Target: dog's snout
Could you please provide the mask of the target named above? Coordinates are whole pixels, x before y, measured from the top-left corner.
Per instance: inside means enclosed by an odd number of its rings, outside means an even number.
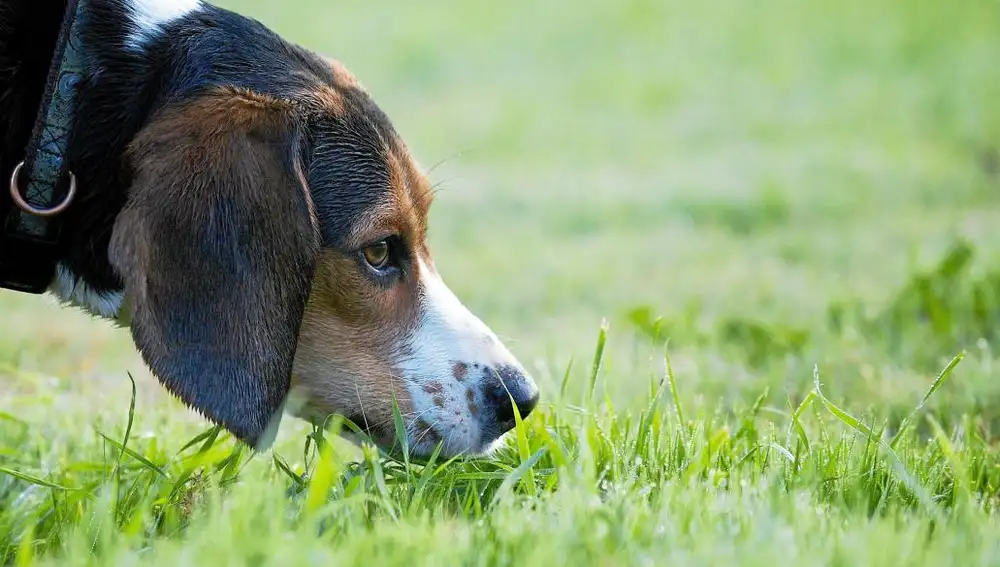
[[[461,303],[430,266],[418,262],[422,289],[420,326],[415,329],[408,355],[400,365],[400,373],[409,380],[408,389],[414,400],[412,427],[417,430],[413,442],[425,455],[433,451],[436,439],[444,444],[443,454],[454,455],[461,453],[482,454],[491,452],[505,434],[515,427],[517,414],[526,419],[535,409],[539,400],[539,390],[522,366],[491,329]]]
[[[493,409],[497,425],[502,433],[512,429],[515,425],[514,406],[524,420],[535,408],[539,399],[539,390],[531,379],[521,370],[512,366],[502,366],[497,368],[486,370],[493,375],[491,379],[486,381],[486,401]]]

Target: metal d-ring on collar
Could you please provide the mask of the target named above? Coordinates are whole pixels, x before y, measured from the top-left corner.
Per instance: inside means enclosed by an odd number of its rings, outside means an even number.
[[[20,173],[25,163],[23,160],[15,167],[10,179],[10,194],[15,204],[23,211],[27,213],[42,217],[48,217],[55,216],[64,211],[71,203],[75,196],[77,183],[75,175],[70,171],[68,171],[69,181],[69,186],[64,197],[56,205],[46,208],[35,207],[24,198],[21,194],[21,190],[18,182]]]
[[[60,214],[68,208],[77,194],[77,181],[65,160],[75,117],[78,86],[84,77],[86,70],[82,41],[82,31],[87,0],[68,0],[55,46],[44,93],[23,160],[15,168],[10,178],[9,191],[14,205],[3,220],[0,235],[0,286],[30,293],[42,293],[55,273],[62,230]]]

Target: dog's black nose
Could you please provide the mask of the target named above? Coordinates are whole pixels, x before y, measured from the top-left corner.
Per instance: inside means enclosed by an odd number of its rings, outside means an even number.
[[[488,382],[487,394],[486,398],[494,411],[496,421],[501,433],[508,431],[516,425],[514,410],[515,405],[522,419],[526,419],[536,406],[539,399],[539,391],[531,379],[526,376],[521,370],[511,366],[504,366],[492,370],[493,377]]]
[[[537,389],[532,389],[531,393],[525,396],[519,397],[511,393],[521,418],[524,419],[533,411],[539,399],[539,394]],[[510,426],[504,429],[508,430],[514,426],[515,422],[515,416],[512,405],[509,398],[504,398],[497,401],[496,412],[496,418],[502,425],[508,422]]]

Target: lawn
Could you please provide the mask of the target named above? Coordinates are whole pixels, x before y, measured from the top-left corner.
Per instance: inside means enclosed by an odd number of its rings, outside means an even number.
[[[414,462],[392,459],[286,418],[273,451],[252,456],[166,394],[143,367],[126,332],[57,305],[49,298],[0,292],[0,565],[708,565],[1000,565],[1000,354],[1000,97],[1000,5],[994,0],[758,0],[594,0],[340,3],[316,0],[227,0],[220,4],[259,19],[287,37],[345,62],[383,107],[439,187],[429,237],[438,267],[455,292],[500,335],[537,378],[543,401],[493,460]]]

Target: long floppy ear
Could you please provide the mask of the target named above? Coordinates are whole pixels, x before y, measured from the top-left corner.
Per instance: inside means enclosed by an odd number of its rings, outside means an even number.
[[[312,205],[298,159],[297,131],[291,106],[278,100],[229,89],[163,109],[129,147],[134,179],[126,205],[116,221],[110,251],[111,261],[124,282],[130,310],[132,336],[147,365],[169,391],[246,443],[259,449],[271,445],[288,390],[299,327],[310,287],[319,240]]]

